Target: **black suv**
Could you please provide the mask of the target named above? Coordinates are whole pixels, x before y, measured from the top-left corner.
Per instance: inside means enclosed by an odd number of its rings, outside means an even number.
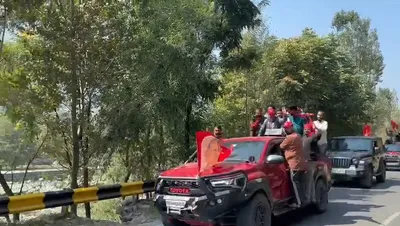
[[[341,137],[336,137],[329,139],[327,151],[328,155],[332,162],[332,180],[336,182],[343,181],[355,180],[360,183],[361,186],[367,188],[371,188],[373,184],[373,177],[375,176],[378,183],[383,183],[386,178],[386,173],[385,152],[382,140],[380,137],[355,136],[343,136]]]

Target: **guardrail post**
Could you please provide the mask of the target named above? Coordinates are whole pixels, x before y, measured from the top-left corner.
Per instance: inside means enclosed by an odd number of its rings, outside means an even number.
[[[71,206],[62,206],[61,209],[61,213],[63,216],[67,216],[69,213],[69,207]],[[65,188],[63,190],[65,191],[70,190]]]
[[[62,206],[61,209],[61,214],[65,216],[65,215],[69,214],[69,206]]]
[[[3,214],[5,215],[0,215],[4,217],[5,217],[8,224],[11,224],[12,223],[10,219],[9,214]]]

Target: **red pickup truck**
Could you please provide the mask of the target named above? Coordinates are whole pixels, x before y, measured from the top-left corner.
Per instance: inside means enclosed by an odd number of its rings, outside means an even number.
[[[270,226],[272,216],[277,216],[295,209],[291,204],[295,202],[295,198],[292,181],[287,163],[280,148],[280,144],[285,138],[280,136],[264,136],[262,137],[248,137],[225,139],[222,144],[226,147],[234,147],[229,157],[218,163],[211,168],[200,173],[196,162],[188,163],[166,171],[159,176],[156,185],[155,205],[160,212],[164,226],[203,225],[209,225],[220,226],[225,225]],[[326,211],[328,203],[328,193],[330,189],[330,177],[331,165],[328,158],[315,156],[308,162],[309,166],[308,181],[309,185],[307,190],[308,202],[305,206],[313,206],[316,213],[321,213]]]

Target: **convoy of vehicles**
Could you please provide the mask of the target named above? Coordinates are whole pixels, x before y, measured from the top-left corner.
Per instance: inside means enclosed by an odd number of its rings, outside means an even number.
[[[163,172],[159,177],[156,183],[156,190],[155,205],[160,213],[164,226],[204,225],[213,226],[233,225],[262,226],[271,226],[271,220],[273,216],[278,216],[296,209],[306,207],[312,207],[316,213],[322,213],[327,210],[328,200],[328,193],[333,182],[346,181],[355,181],[365,188],[372,188],[374,176],[379,184],[386,181],[386,169],[400,169],[400,143],[383,145],[382,138],[368,135],[360,136],[342,136],[329,139],[326,154],[311,154],[308,165],[305,196],[307,201],[300,206],[293,205],[296,201],[295,190],[289,168],[280,145],[285,138],[281,129],[277,129],[261,137],[248,137],[224,139],[222,146],[231,147],[231,151],[226,159],[217,161],[204,171],[200,170],[201,165],[196,162],[187,162],[183,165]]]
[[[349,180],[358,182],[362,187],[369,188],[373,187],[373,177],[376,177],[376,181],[379,183],[385,182],[386,176],[386,167],[385,148],[380,137],[366,136],[345,136],[341,137],[336,137],[329,140],[327,152],[329,157],[332,161],[333,168],[332,169],[332,177],[333,181],[349,181]]]
[[[224,147],[235,147],[229,157],[207,170],[199,173],[197,163],[188,163],[163,172],[157,181],[156,190],[155,204],[161,215],[163,224],[167,226],[188,225],[225,225],[270,226],[272,216],[277,216],[295,209],[291,204],[295,202],[294,192],[289,169],[279,145],[285,138],[281,136],[266,136],[262,137],[249,137],[224,139]],[[331,165],[329,159],[317,159],[314,155],[313,160],[308,162],[309,172],[307,180],[309,184],[306,194],[309,198],[309,202],[302,206],[312,207],[317,214],[326,211],[328,203],[328,192],[330,188],[330,173]]]

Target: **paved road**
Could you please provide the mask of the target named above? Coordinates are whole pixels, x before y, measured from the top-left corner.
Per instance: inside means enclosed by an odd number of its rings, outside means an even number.
[[[356,226],[400,226],[400,172],[387,172],[387,181],[383,184],[377,184],[371,189],[360,189],[350,185],[342,185],[337,187],[333,187],[330,193],[330,199],[329,210],[325,213],[321,215],[310,215],[305,212],[289,214],[277,220],[275,226],[343,226],[347,225]]]

